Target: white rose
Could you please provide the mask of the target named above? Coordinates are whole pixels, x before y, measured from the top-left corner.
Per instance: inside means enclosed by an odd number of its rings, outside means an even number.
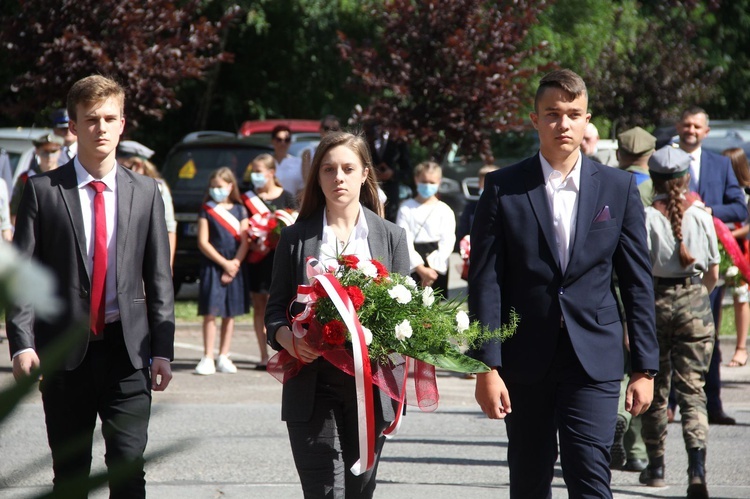
[[[378,273],[377,274],[377,269],[374,264],[369,261],[360,261],[358,264],[357,269],[363,272],[364,275],[368,277],[373,278],[377,277]]]
[[[458,332],[464,332],[469,328],[470,324],[469,318],[465,311],[459,311],[456,316],[457,328]]]
[[[402,304],[406,304],[410,302],[412,298],[411,293],[405,286],[398,284],[388,291],[389,295],[399,303]]]
[[[395,327],[395,335],[398,340],[401,341],[412,336],[412,328],[408,320],[405,319],[399,324]]]
[[[406,276],[404,279],[405,285],[410,288],[414,289],[418,286],[417,285],[416,281],[410,276]]]
[[[725,275],[730,278],[733,277],[737,276],[739,274],[739,270],[737,266],[730,266],[726,271]]]
[[[365,344],[369,346],[372,342],[373,338],[372,331],[362,325],[362,328],[365,340]]]
[[[433,304],[435,300],[434,295],[434,290],[429,285],[423,289],[422,294],[422,302],[425,307],[429,307]]]

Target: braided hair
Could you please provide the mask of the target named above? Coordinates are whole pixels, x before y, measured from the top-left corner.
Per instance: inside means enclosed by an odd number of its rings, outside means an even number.
[[[666,215],[670,222],[673,234],[676,240],[679,244],[679,252],[680,262],[683,267],[687,267],[695,261],[684,242],[682,232],[682,223],[684,212],[689,205],[684,196],[690,177],[688,174],[678,178],[666,179],[653,178],[653,187],[656,194],[667,194],[666,205]]]

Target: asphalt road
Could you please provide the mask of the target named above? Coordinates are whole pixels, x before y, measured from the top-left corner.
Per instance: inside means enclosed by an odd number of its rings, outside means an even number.
[[[284,425],[280,420],[280,384],[266,373],[252,370],[259,357],[252,324],[242,323],[237,326],[232,351],[240,372],[202,377],[191,373],[202,352],[200,327],[196,324],[179,324],[176,339],[175,376],[167,392],[155,393],[148,451],[147,477],[149,497],[166,499],[253,498],[301,498]],[[410,408],[398,435],[386,443],[378,475],[376,497],[448,499],[459,497],[482,499],[508,497],[507,440],[504,423],[486,419],[473,400],[474,382],[448,372],[437,372],[441,403],[433,414]],[[711,498],[750,498],[750,366],[739,368],[723,368],[725,410],[738,419],[738,426],[711,426],[707,468]],[[0,426],[0,498],[29,498],[49,490],[52,476],[39,393],[35,392]],[[678,423],[669,426],[666,478],[669,486],[659,489],[640,486],[636,473],[613,471],[612,482],[615,498],[658,497],[676,498],[685,496],[687,460]],[[13,381],[7,355],[0,355],[0,388]],[[558,462],[553,485],[553,498],[568,497]],[[103,447],[98,433],[94,453],[94,470],[103,470]],[[725,361],[732,357],[733,340],[725,337],[723,344]],[[97,491],[92,498],[107,498],[107,491]]]

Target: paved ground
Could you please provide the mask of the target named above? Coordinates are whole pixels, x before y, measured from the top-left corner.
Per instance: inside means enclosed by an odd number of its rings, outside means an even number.
[[[149,497],[170,499],[249,498],[277,499],[301,497],[284,426],[279,417],[281,385],[267,374],[252,369],[259,358],[251,324],[238,324],[232,354],[241,372],[202,377],[191,374],[202,350],[199,326],[182,324],[177,330],[174,380],[166,392],[155,394],[148,452],[152,455],[179,444],[167,454],[152,458],[146,467]],[[475,499],[508,497],[508,478],[506,458],[507,439],[503,422],[486,420],[473,400],[474,382],[446,372],[439,372],[440,405],[435,413],[421,413],[415,409],[409,410],[399,435],[386,444],[378,476],[376,497],[454,499],[458,496]],[[750,445],[750,366],[723,370],[724,383],[723,396],[727,411],[739,420],[735,427],[711,426],[708,460],[709,481],[712,498],[750,498]],[[28,498],[47,490],[51,481],[50,462],[38,392],[33,394],[0,427],[0,498]],[[653,490],[639,485],[636,473],[613,472],[612,483],[616,498],[684,498],[687,463],[678,423],[669,426],[667,458],[667,488]],[[12,381],[8,357],[0,354],[0,388]],[[568,497],[558,464],[552,497]],[[103,449],[99,438],[94,454],[94,468],[103,470]],[[730,337],[724,340],[725,359],[729,359],[734,346]],[[91,497],[107,497],[102,490]]]

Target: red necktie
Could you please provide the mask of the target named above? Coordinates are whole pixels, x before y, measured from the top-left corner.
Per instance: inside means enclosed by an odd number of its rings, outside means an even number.
[[[105,299],[105,287],[107,268],[107,226],[103,191],[107,187],[102,181],[93,181],[88,184],[96,191],[94,199],[94,244],[93,267],[91,283],[90,328],[96,336],[104,331]]]

